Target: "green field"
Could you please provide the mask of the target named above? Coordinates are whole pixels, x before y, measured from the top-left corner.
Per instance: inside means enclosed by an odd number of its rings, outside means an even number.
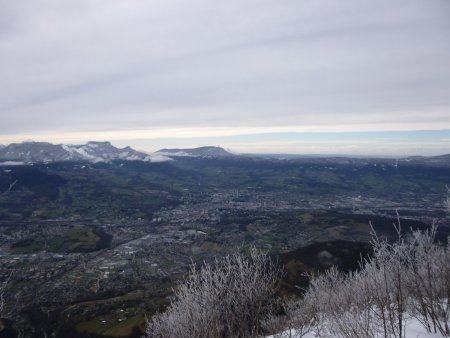
[[[48,237],[46,236],[36,236],[35,238],[17,242],[11,246],[11,252],[16,253],[35,253],[43,250],[58,253],[81,252],[96,251],[100,237],[100,236],[96,234],[92,228],[83,226],[79,226],[68,230],[62,234]]]

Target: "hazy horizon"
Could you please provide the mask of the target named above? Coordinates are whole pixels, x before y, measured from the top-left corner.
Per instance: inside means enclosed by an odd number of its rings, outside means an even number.
[[[378,156],[389,157],[426,156],[446,155],[450,153],[450,147],[449,129],[439,131],[416,131],[332,133],[291,133],[239,135],[216,137],[190,138],[158,138],[142,140],[116,139],[101,139],[89,138],[76,140],[63,138],[54,140],[46,139],[18,139],[11,142],[5,142],[0,144],[7,145],[11,143],[32,142],[49,142],[55,144],[83,144],[90,141],[109,141],[115,146],[121,148],[129,146],[137,150],[150,153],[155,152],[163,148],[194,148],[208,146],[219,146],[230,152],[238,154],[280,154],[325,156],[330,155],[364,157]],[[285,146],[290,143],[290,147]]]

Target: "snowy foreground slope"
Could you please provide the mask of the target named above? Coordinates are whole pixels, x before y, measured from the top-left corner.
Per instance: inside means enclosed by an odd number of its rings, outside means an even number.
[[[393,337],[411,338],[420,337],[450,337],[450,325],[450,254],[448,246],[435,242],[437,227],[435,222],[428,231],[412,231],[410,240],[404,240],[400,230],[400,219],[397,223],[399,240],[391,244],[374,236],[374,255],[366,261],[360,270],[345,274],[333,267],[324,273],[311,279],[310,285],[304,296],[290,307],[286,307],[287,318],[279,327],[273,326],[272,332],[282,332],[270,338],[324,337],[366,337],[370,338]],[[292,329],[284,332],[285,327]]]
[[[417,319],[413,318],[406,319],[405,334],[405,338],[431,338],[444,337],[440,334],[430,333],[426,332],[426,330],[423,326]],[[267,338],[323,338],[340,338],[340,336],[325,332],[325,329],[320,333],[313,329],[311,331],[303,335],[298,332],[294,330],[287,331],[274,335],[266,337]],[[380,338],[384,338],[384,335],[376,336]]]

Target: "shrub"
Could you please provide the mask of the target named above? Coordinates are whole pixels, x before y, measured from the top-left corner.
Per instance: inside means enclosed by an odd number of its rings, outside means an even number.
[[[277,309],[277,301],[275,295],[280,271],[267,255],[251,248],[250,256],[246,256],[239,253],[228,256],[221,260],[216,259],[213,265],[204,264],[199,271],[193,264],[189,277],[175,290],[175,294],[167,311],[154,317],[149,324],[147,331],[147,337],[181,338],[248,337],[258,337],[262,331],[262,322]]]
[[[399,240],[392,244],[374,237],[374,257],[361,263],[360,271],[343,274],[334,267],[323,274],[311,279],[311,285],[302,299],[294,302],[304,303],[309,310],[315,331],[319,334],[329,334],[341,337],[396,337],[401,338],[405,336],[406,316],[412,316],[418,319],[429,332],[439,333],[445,337],[450,336],[449,324],[450,286],[450,255],[447,247],[435,242],[436,227],[434,223],[430,230],[424,232],[418,231],[412,232],[411,240],[405,242],[401,235],[400,221],[397,225]],[[308,322],[303,320],[298,322],[284,319],[290,329],[295,331],[297,337],[301,337]],[[293,318],[297,315],[292,313]]]

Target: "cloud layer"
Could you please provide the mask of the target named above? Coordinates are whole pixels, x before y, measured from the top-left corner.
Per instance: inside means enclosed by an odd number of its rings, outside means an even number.
[[[213,128],[245,130],[249,128],[322,131],[450,129],[450,2],[446,0],[387,0],[371,1],[349,0],[231,0],[222,2],[169,0],[135,1],[103,0],[13,0],[0,0],[0,135],[82,132],[124,132],[135,130],[162,131],[177,128]]]

